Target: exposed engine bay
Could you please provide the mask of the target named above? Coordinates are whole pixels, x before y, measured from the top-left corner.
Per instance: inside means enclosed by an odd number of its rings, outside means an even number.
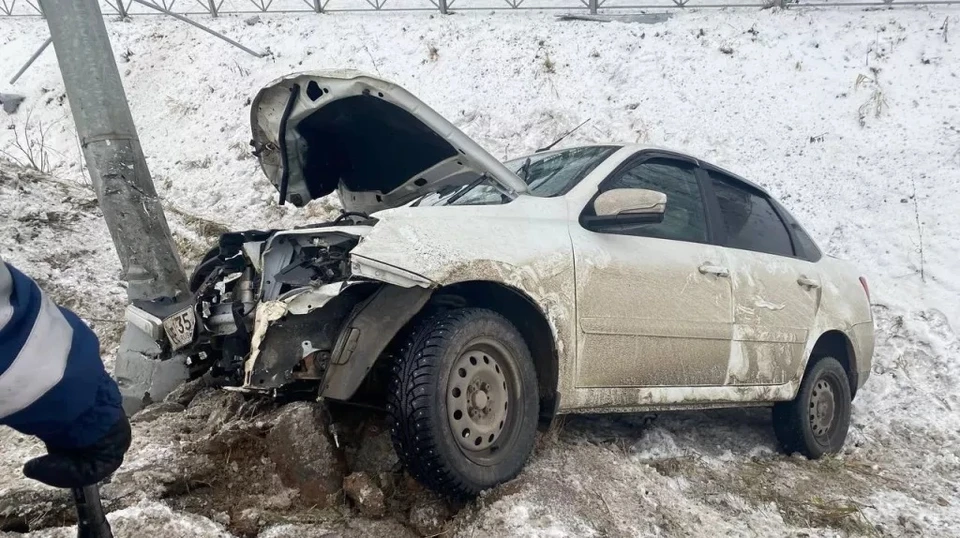
[[[363,214],[345,213],[333,222],[281,231],[251,231],[223,234],[217,246],[206,255],[191,278],[196,326],[191,344],[182,348],[194,376],[207,372],[247,392],[275,393],[279,390],[316,389],[319,384],[325,396],[347,400],[394,336],[431,297],[429,281],[389,283],[390,276],[369,265],[373,260],[352,260],[350,252],[378,221]]]

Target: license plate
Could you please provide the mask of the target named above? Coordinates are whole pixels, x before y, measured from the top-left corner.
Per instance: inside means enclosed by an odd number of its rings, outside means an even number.
[[[193,341],[196,326],[196,322],[194,308],[191,306],[163,320],[163,327],[172,346],[173,350],[178,350],[188,345]]]

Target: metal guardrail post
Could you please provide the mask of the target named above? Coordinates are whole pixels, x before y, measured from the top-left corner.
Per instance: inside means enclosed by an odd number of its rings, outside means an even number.
[[[254,51],[235,41],[191,19],[158,5],[145,0],[131,0],[137,3],[144,6],[168,15],[176,19],[191,25],[225,41],[249,54],[259,58],[266,56],[266,54]],[[211,7],[214,7],[213,0],[211,0]]]
[[[445,15],[449,14],[448,1],[446,0],[437,0],[437,5],[441,14]]]
[[[9,82],[13,86],[17,81],[23,74],[36,60],[43,52],[52,42],[52,37],[49,37],[41,46],[28,60],[22,67],[13,77]]]
[[[46,15],[43,7],[41,3],[37,0],[36,4],[35,4],[29,0],[26,3],[35,9],[43,19],[46,19]],[[13,6],[11,5],[11,11]]]
[[[599,0],[588,0],[588,6],[590,14],[597,14],[599,5]]]
[[[310,4],[314,11],[314,12],[318,13],[322,13],[323,11],[323,6],[321,2],[323,0],[312,0]]]
[[[218,7],[216,1],[217,0],[208,0],[208,8],[210,13],[213,17],[217,17],[218,15]]]

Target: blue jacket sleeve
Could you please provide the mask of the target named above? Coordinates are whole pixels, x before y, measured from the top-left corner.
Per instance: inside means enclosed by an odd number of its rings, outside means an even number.
[[[73,313],[54,304],[32,279],[0,260],[0,423],[41,439],[51,448],[62,449],[81,448],[95,443],[116,423],[122,411],[119,389],[107,373],[99,355],[99,343],[94,333]]]

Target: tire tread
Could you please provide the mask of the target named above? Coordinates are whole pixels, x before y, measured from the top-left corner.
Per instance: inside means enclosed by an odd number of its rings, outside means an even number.
[[[387,406],[392,440],[400,462],[416,480],[433,490],[457,499],[468,499],[479,493],[479,489],[459,478],[457,474],[443,459],[438,441],[433,435],[434,426],[429,408],[435,395],[429,388],[436,384],[446,343],[456,329],[480,317],[496,316],[509,323],[503,316],[489,310],[473,308],[444,311],[417,324],[400,353],[396,354],[387,399]]]

